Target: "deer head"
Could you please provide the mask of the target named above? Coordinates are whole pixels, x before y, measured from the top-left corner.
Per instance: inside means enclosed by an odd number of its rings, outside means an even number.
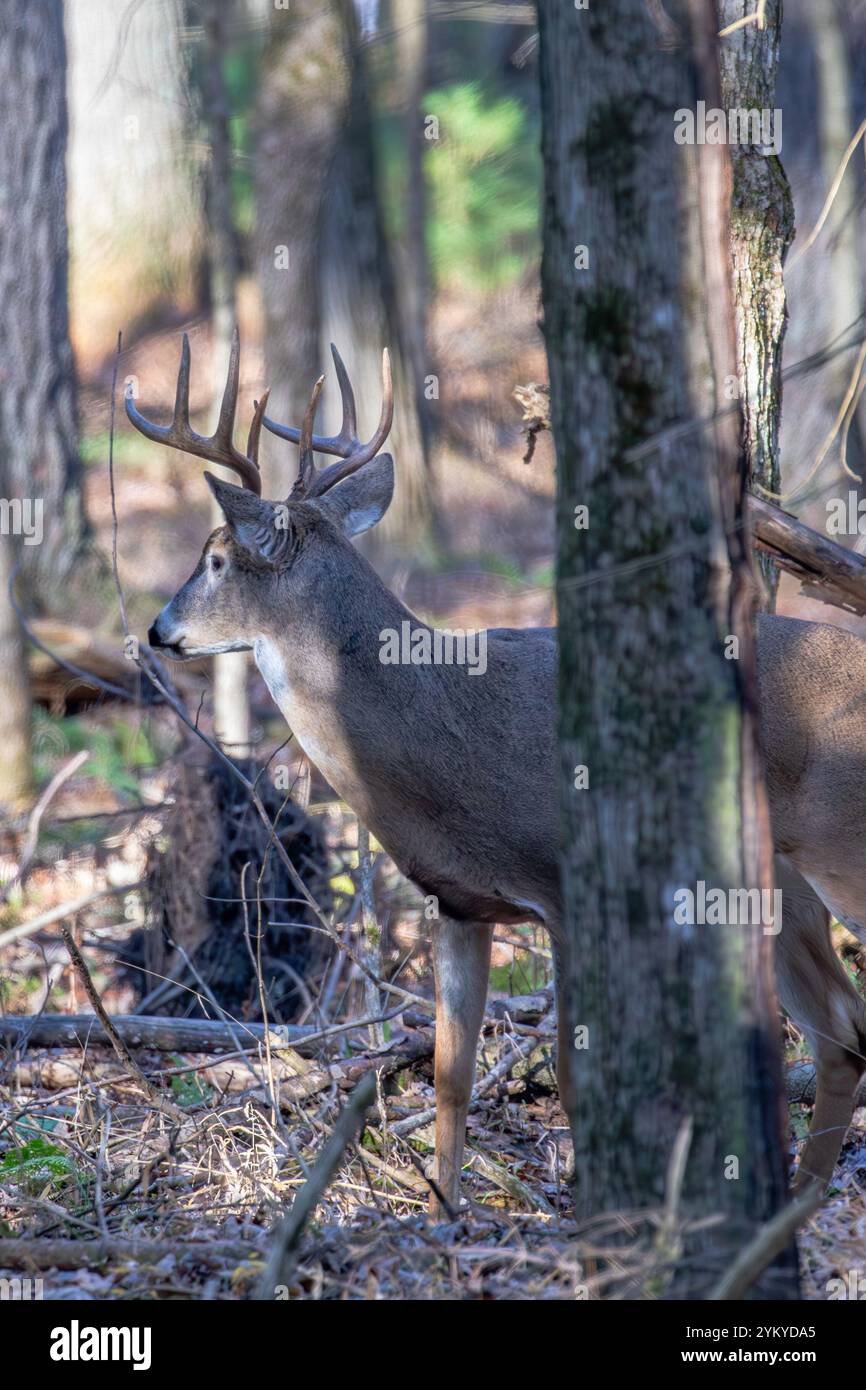
[[[205,472],[205,478],[227,521],[210,535],[193,574],[157,617],[148,634],[149,643],[176,660],[253,648],[258,637],[274,629],[274,621],[290,621],[292,608],[300,612],[329,576],[337,577],[344,566],[348,538],[372,527],[386,511],[393,493],[394,473],[391,456],[377,454],[389,434],[393,415],[393,394],[388,351],[383,352],[383,401],[379,425],[367,444],[358,440],[354,394],[342,358],[331,345],[342,399],[343,421],[338,436],[314,436],[313,425],[324,376],[316,382],[301,429],[276,423],[265,417],[268,392],[256,404],[244,454],[232,443],[239,385],[239,335],[235,329],[225,390],[216,430],[209,438],[195,433],[189,422],[190,348],[184,334],[172,424],[156,426],[138,412],[128,386],[125,403],[130,422],[147,438],[235,470],[243,485],[236,486]],[[271,502],[262,498],[258,451],[261,426],[299,446],[298,477],[284,502]],[[337,456],[339,461],[316,471],[313,450]]]

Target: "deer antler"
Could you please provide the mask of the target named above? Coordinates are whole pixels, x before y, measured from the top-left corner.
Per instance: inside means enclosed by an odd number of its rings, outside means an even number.
[[[343,416],[339,435],[327,437],[313,435],[312,428],[316,409],[324,377],[320,377],[316,384],[301,428],[275,423],[265,415],[262,422],[269,431],[289,441],[300,445],[299,472],[291,494],[293,498],[311,498],[319,496],[374,457],[387,439],[393,419],[393,387],[388,349],[383,350],[382,373],[383,397],[380,421],[371,439],[365,445],[358,439],[354,393],[344,364],[335,346],[330,344],[341,392]],[[339,456],[343,461],[330,465],[316,475],[312,450]]]
[[[127,388],[125,403],[127,416],[135,427],[149,439],[186,452],[232,469],[239,475],[245,487],[261,496],[261,477],[258,465],[258,447],[268,392],[257,402],[249,433],[246,454],[242,454],[233,444],[233,436],[239,384],[240,343],[238,329],[234,328],[228,374],[216,429],[211,437],[201,436],[190,427],[189,416],[190,349],[188,336],[184,333],[172,423],[166,426],[155,425],[142,415],[133,403],[131,383]]]

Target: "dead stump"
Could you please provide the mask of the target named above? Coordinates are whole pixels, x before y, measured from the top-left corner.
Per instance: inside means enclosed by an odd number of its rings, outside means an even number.
[[[132,982],[143,1013],[198,1017],[215,1015],[202,981],[221,1007],[237,1019],[262,1020],[259,961],[268,1017],[271,1022],[292,1022],[315,989],[328,954],[328,943],[311,908],[304,902],[269,840],[268,832],[239,781],[216,757],[206,764],[180,763],[162,832],[150,849],[146,874],[147,928],[135,931],[129,946]],[[263,775],[256,788],[290,860],[323,912],[331,911],[327,851],[321,827]],[[252,781],[262,768],[250,762],[241,765]]]

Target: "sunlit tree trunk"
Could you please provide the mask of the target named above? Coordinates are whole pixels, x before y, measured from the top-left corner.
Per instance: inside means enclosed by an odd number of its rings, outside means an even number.
[[[15,807],[27,798],[32,788],[31,755],[31,702],[25,646],[17,617],[8,598],[8,592],[16,562],[17,538],[0,534],[0,708],[3,712],[3,747],[0,756],[0,808]]]
[[[212,345],[213,401],[210,428],[215,429],[228,370],[232,336],[237,312],[238,255],[232,207],[232,162],[229,99],[223,71],[227,48],[226,31],[232,7],[223,0],[206,0],[200,11],[205,34],[202,70],[203,107],[209,147],[206,206]],[[250,715],[247,675],[248,663],[246,653],[227,653],[214,657],[213,713],[215,730],[222,744],[233,754],[244,757],[250,749]],[[221,526],[225,520],[214,498],[211,504],[213,526]]]
[[[540,65],[545,183],[543,294],[558,472],[559,694],[566,942],[561,999],[564,1022],[576,1034],[563,1087],[575,1144],[577,1208],[583,1216],[662,1203],[678,1138],[691,1129],[680,1211],[727,1217],[696,1267],[686,1262],[676,1292],[699,1296],[757,1221],[772,1215],[784,1198],[778,1026],[762,925],[713,927],[696,920],[700,884],[723,889],[769,886],[770,845],[766,798],[758,772],[754,717],[755,668],[749,606],[754,593],[743,534],[738,420],[729,413],[685,435],[680,427],[719,408],[736,358],[728,238],[729,165],[726,147],[676,144],[675,111],[720,104],[713,0],[680,0],[654,12],[640,0],[610,0],[590,11],[540,6]],[[789,1270],[772,1285],[777,1298],[797,1292]],[[727,635],[737,635],[739,660],[725,660]]]
[[[780,489],[779,431],[782,393],[782,345],[787,318],[783,265],[794,231],[794,212],[790,188],[779,156],[748,143],[731,143],[732,174],[731,237],[737,329],[737,373],[742,394],[742,442],[750,488],[777,493]],[[751,23],[722,38],[719,48],[723,109],[774,111],[781,26],[782,0],[767,0],[764,28]],[[755,11],[750,0],[718,0],[720,29]],[[761,559],[769,607],[773,606],[778,578],[772,561]],[[774,134],[782,135],[781,119],[774,118]]]
[[[144,0],[138,4],[114,0],[64,0],[70,55],[70,225],[74,230],[71,267],[72,311],[76,349],[86,370],[98,368],[112,354],[119,327],[129,342],[140,320],[152,323],[155,311],[171,318],[190,314],[196,306],[202,239],[200,182],[195,176],[195,153],[189,137],[191,102],[186,69],[188,48],[182,40],[182,0]]]

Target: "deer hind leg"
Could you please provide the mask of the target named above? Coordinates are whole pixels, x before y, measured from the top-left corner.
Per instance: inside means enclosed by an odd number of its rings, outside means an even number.
[[[478,1040],[487,996],[493,927],[485,924],[454,921],[446,918],[433,925],[433,947],[436,999],[435,1088],[436,1097],[435,1168],[437,1184],[446,1202],[455,1210],[459,1207],[459,1183],[463,1157],[466,1122],[474,1078]],[[434,1194],[429,1204],[434,1215],[446,1214]]]
[[[816,1068],[816,1099],[810,1131],[802,1153],[794,1185],[795,1192],[814,1179],[829,1183],[853,1112],[855,1095],[866,1064],[866,1007],[847,976],[831,943],[829,912],[809,884],[783,860],[776,858],[776,882],[782,889],[782,928],[777,940],[777,973],[780,997],[784,1007],[808,1037]]]

